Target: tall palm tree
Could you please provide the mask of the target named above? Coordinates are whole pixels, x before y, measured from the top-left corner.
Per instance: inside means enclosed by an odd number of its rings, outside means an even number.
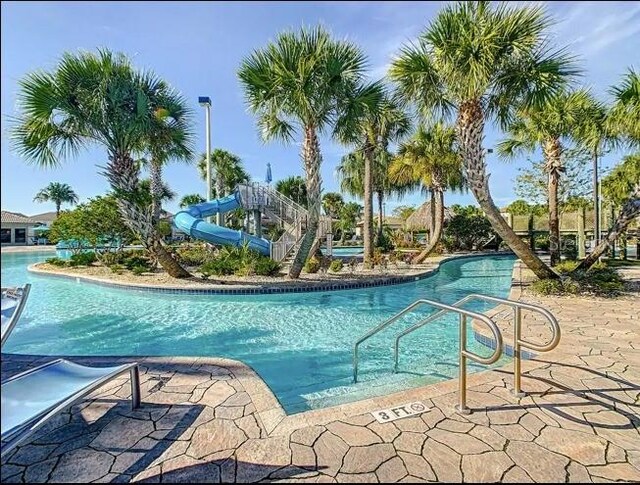
[[[39,191],[34,198],[34,201],[39,202],[53,201],[56,207],[56,217],[60,216],[61,205],[64,203],[72,204],[77,204],[79,199],[77,195],[69,185],[65,183],[51,182],[44,188]]]
[[[323,195],[322,200],[322,204],[325,214],[333,219],[338,218],[341,210],[344,205],[344,200],[341,194],[333,192],[328,192]]]
[[[462,169],[462,160],[456,146],[455,128],[436,123],[428,127],[420,126],[411,139],[400,144],[397,155],[392,162],[389,168],[389,176],[396,185],[405,187],[406,191],[419,188],[424,192],[431,192],[431,207],[435,209],[434,223],[427,246],[419,255],[414,258],[414,263],[421,263],[433,250],[441,238],[444,221],[444,190],[461,190],[465,187]]]
[[[210,164],[216,181],[215,186],[215,193],[210,194],[210,198],[217,197],[219,198],[233,191],[238,184],[249,182],[250,176],[244,167],[240,157],[224,149],[214,149],[210,156]],[[203,180],[207,180],[207,171],[206,154],[202,154],[198,162],[198,169]]]
[[[617,193],[618,204],[622,207],[612,227],[607,235],[581,263],[577,269],[589,269],[607,249],[626,229],[630,222],[640,215],[640,156],[636,153],[626,157],[621,165],[612,172],[609,184],[613,186],[612,190]],[[610,92],[614,97],[614,103],[610,111],[607,121],[607,127],[614,135],[624,141],[633,149],[637,149],[640,145],[640,75],[630,68],[619,86],[612,87]],[[622,203],[622,195],[626,192],[628,196],[626,202]]]
[[[308,207],[308,200],[306,184],[304,178],[297,176],[291,176],[277,181],[274,188],[279,192],[303,207]]]
[[[161,98],[155,102],[159,107],[154,113],[154,121],[156,126],[151,137],[147,141],[147,150],[150,156],[148,165],[151,183],[150,188],[152,200],[152,224],[157,224],[160,217],[164,188],[162,177],[163,166],[171,160],[175,160],[190,163],[193,156],[193,149],[192,112],[178,93],[167,87],[154,93]]]
[[[432,116],[434,111],[455,117],[458,143],[462,154],[467,181],[478,202],[498,234],[539,278],[558,278],[557,274],[541,261],[507,224],[491,197],[483,147],[484,127],[486,120],[497,120],[504,128],[513,117],[514,108],[541,105],[550,97],[565,86],[571,78],[579,72],[573,65],[573,60],[561,51],[550,51],[547,30],[552,22],[541,7],[495,5],[485,1],[475,2],[461,2],[446,6],[423,33],[416,44],[404,47],[390,69],[390,74],[405,99],[415,102],[423,115]]]
[[[599,240],[601,231],[600,224],[599,199],[598,191],[599,181],[599,159],[609,147],[615,147],[618,143],[618,137],[610,128],[608,120],[609,118],[609,110],[607,106],[590,95],[585,101],[580,122],[574,131],[573,137],[576,141],[579,147],[584,149],[591,155],[592,161],[593,193],[594,219],[594,238],[597,244]]]
[[[285,32],[278,35],[275,41],[244,59],[238,73],[249,109],[258,116],[258,125],[265,140],[279,139],[290,144],[298,132],[302,134],[301,157],[304,165],[309,206],[307,229],[289,271],[289,277],[298,278],[306,259],[316,241],[321,205],[321,182],[320,169],[322,161],[318,135],[333,124],[337,114],[337,107],[349,91],[363,79],[366,65],[366,59],[363,51],[351,42],[333,39],[329,33],[320,27],[311,29],[303,28],[298,32]]]
[[[575,270],[587,270],[603,255],[610,245],[622,235],[630,223],[640,217],[640,154],[626,156],[622,163],[615,167],[612,171],[603,181],[603,191],[614,204],[621,206],[621,210],[618,215],[607,235],[579,265]]]
[[[147,179],[144,179],[139,182],[139,194],[138,198],[143,208],[147,207],[156,203],[156,201],[160,205],[164,202],[175,200],[176,194],[167,183],[161,180],[159,184],[154,188],[154,181],[151,177]],[[160,218],[160,212],[156,217]]]
[[[180,199],[179,206],[182,209],[186,208],[190,206],[206,202],[206,200],[199,194],[187,194]]]
[[[362,195],[364,199],[364,223],[363,227],[364,247],[364,264],[369,264],[373,255],[373,191],[378,192],[379,210],[378,236],[381,237],[383,226],[383,196],[389,189],[387,169],[390,158],[388,148],[389,142],[402,136],[408,131],[410,124],[409,117],[397,101],[388,94],[381,82],[358,86],[344,107],[344,111],[337,124],[335,132],[337,137],[341,142],[355,146],[356,150],[345,162],[354,164],[353,171],[357,170],[358,164],[362,163],[363,168],[362,187]],[[339,168],[338,173],[344,171]]]
[[[28,161],[41,166],[56,166],[64,159],[77,153],[80,148],[92,144],[100,145],[107,151],[108,161],[102,171],[118,199],[118,205],[124,220],[169,274],[174,277],[186,277],[191,276],[167,251],[152,222],[151,208],[142,210],[136,199],[139,195],[139,166],[133,155],[147,151],[147,142],[158,130],[157,110],[165,108],[160,104],[167,98],[158,94],[169,89],[165,82],[149,72],[144,73],[134,70],[126,56],[99,49],[97,53],[65,53],[53,72],[36,72],[28,75],[20,81],[19,114],[12,127],[11,136],[14,149]]]
[[[362,206],[355,202],[346,202],[340,210],[338,226],[341,231],[340,245],[344,244],[347,231],[354,231],[358,221],[362,216]]]
[[[565,170],[563,163],[564,147],[568,141],[577,136],[583,117],[583,110],[592,103],[590,95],[585,89],[569,92],[559,92],[552,96],[542,105],[519,110],[517,119],[509,126],[506,139],[500,142],[497,147],[498,154],[503,158],[512,159],[526,152],[532,152],[540,146],[543,154],[545,170],[548,175],[549,244],[551,267],[560,262],[560,231],[558,201],[558,189],[561,175]]]
[[[614,103],[608,121],[610,130],[627,141],[630,146],[637,147],[640,145],[640,74],[630,67],[619,85],[612,87],[609,92],[614,96]]]

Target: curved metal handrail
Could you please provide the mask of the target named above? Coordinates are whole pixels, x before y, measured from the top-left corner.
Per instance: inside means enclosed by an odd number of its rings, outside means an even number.
[[[438,312],[430,316],[421,322],[423,324],[427,323],[448,312],[452,311],[459,314],[483,321],[488,326],[499,344],[500,350],[502,346],[502,336],[496,324],[487,316],[479,313],[434,301],[425,299],[421,299],[416,301],[404,309],[376,327],[360,338],[354,345],[354,382],[357,382],[358,364],[358,349],[359,345],[391,324],[418,306],[427,305],[442,309]],[[483,364],[491,364],[499,359],[501,353],[496,349],[492,355],[488,357],[483,357],[479,355],[465,350],[465,356]]]
[[[545,308],[532,304],[496,297],[478,294],[470,294],[451,305],[457,308],[474,299],[487,301],[510,306],[514,309],[514,343],[513,347],[514,359],[514,393],[518,396],[523,396],[521,389],[521,347],[540,352],[544,352],[552,350],[558,345],[561,337],[561,330],[556,318]],[[543,315],[551,325],[552,331],[552,339],[547,344],[541,345],[521,339],[521,311],[523,308]],[[442,315],[445,311],[442,311],[430,316],[396,335],[394,346],[394,371],[398,373],[399,361],[399,342],[402,337],[418,329]]]
[[[358,370],[358,351],[359,345],[391,324],[418,306],[427,305],[440,309],[440,311],[421,322],[423,324],[436,318],[448,312],[454,312],[460,315],[459,336],[460,342],[459,361],[459,404],[456,409],[461,413],[467,414],[471,412],[466,405],[466,359],[468,358],[483,364],[492,364],[501,357],[503,344],[501,332],[493,320],[487,316],[479,313],[434,301],[425,299],[419,299],[404,309],[365,334],[354,345],[353,365],[354,369],[354,382],[357,382]],[[466,350],[466,327],[467,317],[479,320],[487,325],[495,337],[496,347],[492,355],[487,358]]]

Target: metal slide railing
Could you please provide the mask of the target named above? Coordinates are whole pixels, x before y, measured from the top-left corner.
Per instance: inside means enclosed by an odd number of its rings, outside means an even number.
[[[522,397],[526,394],[521,391],[521,350],[524,348],[540,352],[544,352],[552,350],[558,345],[561,337],[561,333],[559,325],[556,318],[547,310],[539,306],[507,299],[478,294],[471,294],[451,305],[455,307],[459,307],[473,300],[481,300],[511,306],[514,310],[514,335],[513,346],[514,368],[514,386],[513,393],[518,397]],[[541,345],[521,339],[522,309],[523,308],[543,315],[550,324],[552,331],[552,338],[547,344]],[[398,373],[399,349],[399,342],[402,337],[418,329],[442,315],[444,310],[430,316],[396,335],[394,347],[394,370]]]
[[[358,374],[358,349],[361,344],[399,319],[417,307],[425,305],[441,309],[436,315],[441,315],[448,312],[453,312],[460,315],[459,330],[460,349],[459,354],[459,403],[456,409],[462,414],[467,414],[471,412],[466,403],[466,368],[467,358],[486,365],[496,362],[502,354],[502,336],[496,324],[488,317],[482,314],[427,299],[419,299],[389,319],[377,326],[362,337],[354,344],[353,367],[354,382],[357,382]],[[467,317],[481,321],[488,326],[495,338],[496,346],[492,355],[488,357],[483,357],[467,350],[466,346],[467,324]]]

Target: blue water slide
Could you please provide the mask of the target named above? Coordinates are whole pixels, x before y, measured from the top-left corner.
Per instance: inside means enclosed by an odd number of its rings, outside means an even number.
[[[176,228],[194,238],[204,240],[213,244],[239,246],[247,242],[251,248],[269,257],[271,243],[267,239],[256,237],[239,230],[230,229],[206,222],[203,218],[220,213],[224,213],[235,209],[241,206],[239,193],[234,193],[219,199],[191,206],[175,214],[173,222]]]

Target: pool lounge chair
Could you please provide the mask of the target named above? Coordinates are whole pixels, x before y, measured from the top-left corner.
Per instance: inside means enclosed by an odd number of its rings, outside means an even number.
[[[29,294],[31,285],[27,284],[21,288],[2,288],[1,301],[0,328],[0,347],[4,346],[5,342],[20,318]]]
[[[140,407],[140,389],[138,363],[129,363],[118,366],[101,368],[84,366],[62,359],[58,359],[11,377],[1,385],[1,436],[2,446],[0,454],[4,455],[16,447],[63,410],[82,400],[87,395],[126,372],[130,372],[132,395],[132,410]]]

